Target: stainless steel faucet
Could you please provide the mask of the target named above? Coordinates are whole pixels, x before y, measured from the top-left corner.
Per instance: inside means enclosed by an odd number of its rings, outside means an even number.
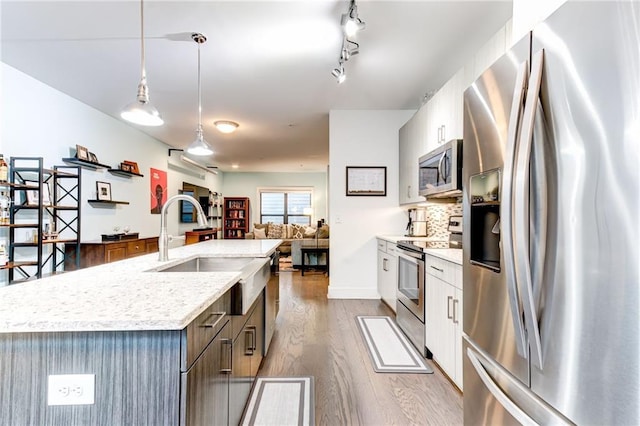
[[[206,214],[197,200],[191,196],[182,194],[178,194],[169,198],[162,208],[161,213],[161,225],[159,240],[159,261],[168,261],[168,247],[169,237],[167,231],[167,224],[166,220],[167,210],[170,205],[177,200],[187,201],[194,205],[197,213],[198,227],[206,227],[208,226]]]

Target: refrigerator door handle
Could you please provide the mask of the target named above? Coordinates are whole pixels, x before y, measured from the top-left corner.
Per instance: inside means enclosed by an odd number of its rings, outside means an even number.
[[[520,407],[510,399],[494,381],[484,367],[481,362],[469,346],[467,349],[467,356],[477,374],[488,390],[503,407],[521,424],[527,426],[538,426],[537,422],[526,414]]]
[[[535,366],[542,370],[543,362],[540,332],[533,293],[532,277],[530,260],[529,221],[529,205],[530,163],[535,115],[538,105],[544,59],[544,51],[540,50],[533,55],[532,62],[532,69],[527,93],[520,139],[516,156],[516,164],[514,184],[515,194],[515,204],[517,211],[514,215],[515,230],[514,234],[516,251],[521,254],[517,257],[516,268],[517,281],[520,287],[526,326],[527,327],[532,361]]]
[[[524,61],[518,68],[509,121],[504,163],[501,186],[502,190],[500,210],[500,217],[503,252],[505,263],[505,270],[510,309],[514,329],[517,352],[523,358],[527,358],[528,354],[524,329],[522,321],[521,305],[516,282],[515,265],[515,255],[513,237],[513,225],[512,216],[515,209],[513,198],[514,159],[517,143],[528,74],[528,61]]]

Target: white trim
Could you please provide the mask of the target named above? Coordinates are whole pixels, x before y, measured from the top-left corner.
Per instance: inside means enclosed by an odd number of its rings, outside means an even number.
[[[376,288],[366,288],[342,287],[336,288],[335,286],[329,285],[327,297],[329,299],[381,299],[380,295]]]

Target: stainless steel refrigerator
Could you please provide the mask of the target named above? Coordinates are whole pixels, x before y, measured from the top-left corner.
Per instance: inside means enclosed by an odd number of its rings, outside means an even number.
[[[493,425],[529,424],[640,425],[640,300],[639,295],[640,187],[640,2],[568,2],[504,55],[465,91],[463,171],[464,251],[464,324],[463,365],[465,423]]]

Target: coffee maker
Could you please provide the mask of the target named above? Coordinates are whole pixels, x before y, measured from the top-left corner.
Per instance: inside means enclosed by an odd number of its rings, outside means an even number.
[[[427,210],[423,208],[414,208],[408,210],[408,218],[409,218],[406,229],[407,231],[407,236],[420,237],[427,237]]]

